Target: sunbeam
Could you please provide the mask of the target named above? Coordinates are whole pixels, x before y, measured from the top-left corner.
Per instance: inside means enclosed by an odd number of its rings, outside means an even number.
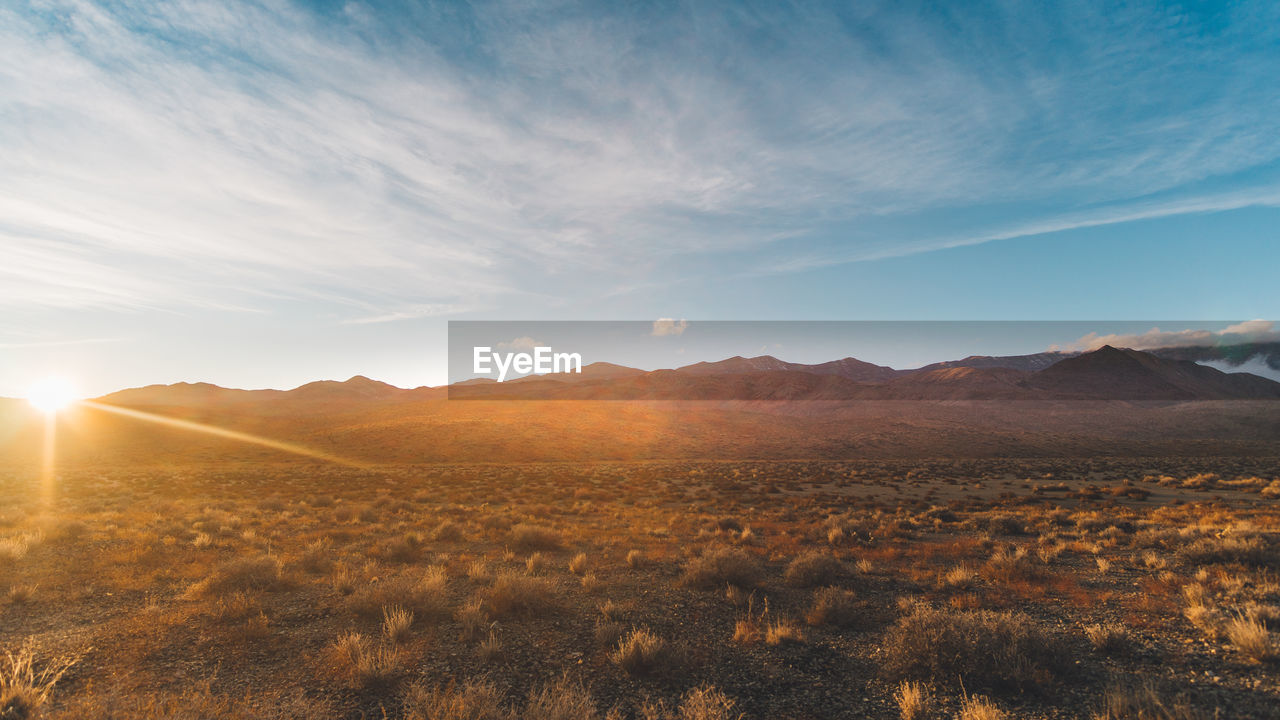
[[[85,400],[78,403],[84,406],[132,418],[244,442],[303,456],[358,468],[367,467],[367,463],[361,463],[321,451],[315,450],[296,444],[263,437],[219,427],[96,402]]]

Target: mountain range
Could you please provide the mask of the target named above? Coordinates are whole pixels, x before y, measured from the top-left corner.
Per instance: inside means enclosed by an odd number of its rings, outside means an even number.
[[[1156,353],[1106,346],[1090,352],[994,357],[978,356],[930,365],[914,370],[898,370],[849,358],[817,364],[790,363],[768,355],[748,358],[738,356],[715,362],[701,362],[671,370],[646,371],[615,365],[594,364],[584,367],[583,373],[529,376],[514,382],[473,381],[449,387],[450,399],[705,400],[1145,400],[1160,401],[1280,399],[1280,383],[1248,373],[1230,373],[1186,359],[1164,357]]]
[[[57,463],[67,466],[133,466],[293,461],[298,456],[271,443],[282,442],[360,463],[540,462],[707,458],[725,459],[1163,456],[1280,456],[1280,383],[1244,373],[1230,373],[1153,353],[1105,347],[1089,353],[1065,354],[1047,366],[1035,358],[972,358],[903,372],[850,359],[812,365],[789,363],[771,357],[737,358],[653,372],[598,362],[577,375],[402,389],[358,375],[344,382],[318,381],[290,390],[236,390],[199,382],[121,390],[57,414]],[[25,401],[0,399],[0,468],[40,467],[48,425]]]

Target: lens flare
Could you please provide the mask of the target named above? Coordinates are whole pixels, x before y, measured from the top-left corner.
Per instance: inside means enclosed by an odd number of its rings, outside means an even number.
[[[78,400],[74,386],[64,378],[56,377],[48,377],[37,382],[28,389],[26,398],[30,404],[45,414],[54,414],[70,405]]]

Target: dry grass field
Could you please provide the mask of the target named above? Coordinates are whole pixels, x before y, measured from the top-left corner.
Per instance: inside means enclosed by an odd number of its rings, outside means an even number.
[[[310,462],[63,469],[51,484],[35,470],[8,470],[0,479],[0,718],[103,718],[711,719],[739,718],[1265,718],[1280,709],[1280,468],[1273,458],[1024,460],[463,464],[356,469]]]

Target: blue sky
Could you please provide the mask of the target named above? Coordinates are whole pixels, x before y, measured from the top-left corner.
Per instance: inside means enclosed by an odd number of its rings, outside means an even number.
[[[50,2],[0,7],[0,395],[14,395],[47,371],[68,375],[90,393],[154,382],[205,380],[241,387],[281,387],[362,373],[405,386],[443,381],[445,322],[450,319],[1221,319],[1280,318],[1280,82],[1280,8],[1273,3],[1102,4],[983,3],[428,3]]]

